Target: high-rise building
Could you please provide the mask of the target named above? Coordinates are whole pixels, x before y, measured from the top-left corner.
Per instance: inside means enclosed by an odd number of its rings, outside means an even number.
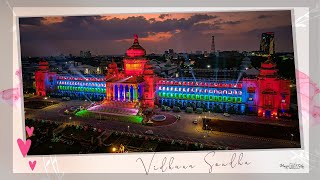
[[[265,32],[267,33],[262,33],[260,45],[260,51],[266,54],[274,54],[275,52],[275,47],[274,36],[274,32]]]
[[[214,36],[212,36],[212,40],[211,49],[211,53],[215,53],[215,47]]]

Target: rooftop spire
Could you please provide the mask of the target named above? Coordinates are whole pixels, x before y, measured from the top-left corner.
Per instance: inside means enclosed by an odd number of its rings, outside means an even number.
[[[268,58],[265,62],[266,63],[272,63],[271,55],[269,53]]]
[[[134,36],[134,44],[139,44],[138,37],[138,35],[136,33]]]

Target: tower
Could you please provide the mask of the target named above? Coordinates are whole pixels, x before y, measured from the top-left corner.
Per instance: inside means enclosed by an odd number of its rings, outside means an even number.
[[[260,74],[258,77],[259,94],[258,111],[258,116],[263,116],[268,118],[271,117],[276,117],[285,114],[289,110],[290,106],[290,82],[291,81],[279,78],[277,74],[278,69],[276,68],[276,64],[272,61],[269,54],[269,59],[261,64]]]
[[[35,72],[36,90],[36,95],[39,96],[46,96],[46,85],[45,85],[47,74],[49,70],[48,62],[43,60],[39,62],[39,64],[38,71]]]
[[[148,63],[146,63],[143,74],[144,76],[144,80],[145,86],[144,84],[143,101],[143,105],[144,107],[148,107],[153,108],[154,106],[155,97],[154,96],[155,92],[154,77],[154,73],[152,65],[151,65]]]
[[[215,53],[215,45],[214,36],[212,36],[211,49],[211,53]]]
[[[274,36],[274,32],[265,32],[267,33],[262,33],[261,37],[260,46],[260,51],[266,54],[274,54],[275,52],[275,45]]]
[[[49,93],[52,91],[56,88],[56,73],[54,72],[49,72],[49,65],[47,61],[42,60],[39,62],[39,66],[38,69],[35,73],[36,89],[36,95],[39,96],[46,96],[49,91]]]
[[[136,35],[134,35],[134,42],[132,46],[127,50],[126,55],[126,56],[123,61],[124,63],[124,72],[126,76],[141,75],[143,74],[143,70],[147,60],[145,57],[146,53],[146,50],[142,47],[139,45],[138,36]]]

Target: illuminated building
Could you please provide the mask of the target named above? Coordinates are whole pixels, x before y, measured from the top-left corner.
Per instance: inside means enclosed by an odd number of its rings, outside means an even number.
[[[267,33],[262,33],[260,45],[260,51],[264,53],[265,54],[274,54],[275,52],[275,48],[274,33],[272,32],[265,32]]]
[[[246,96],[242,82],[230,81],[209,81],[211,80],[194,81],[194,79],[164,79],[158,81],[157,86],[157,103],[169,106],[187,107],[191,107],[195,108],[198,107],[213,111],[227,112],[229,110],[236,112],[240,112],[244,113],[245,109],[245,105],[244,100]]]
[[[35,73],[36,85],[36,95],[41,96],[64,97],[70,97],[74,99],[86,99],[86,98],[94,100],[102,100],[105,98],[106,88],[105,90],[106,85],[104,76],[72,75],[59,75],[52,72],[48,72],[48,63],[42,60],[39,64],[39,70]]]
[[[108,68],[108,72],[106,76],[106,90],[107,94],[106,101],[116,101],[136,103],[139,101],[142,107],[154,107],[154,76],[152,67],[149,63],[145,56],[146,52],[144,48],[139,45],[138,37],[139,36],[135,35],[133,45],[127,50],[126,55],[123,61],[124,63],[124,72],[119,72],[117,65],[115,62],[110,63]]]
[[[109,108],[118,109],[126,109],[122,113],[133,114],[137,114],[138,107],[147,108],[153,108],[155,105],[177,106],[183,109],[187,107],[198,108],[202,108],[207,111],[218,112],[224,112],[246,114],[255,114],[266,117],[275,117],[287,114],[290,106],[290,81],[282,79],[277,75],[276,64],[271,61],[270,56],[268,60],[261,64],[261,68],[258,76],[248,76],[242,79],[239,71],[234,71],[239,75],[236,77],[231,74],[229,80],[224,80],[217,78],[213,79],[207,78],[200,79],[194,78],[161,78],[155,75],[152,66],[146,56],[146,52],[144,48],[139,45],[138,36],[135,35],[133,45],[126,51],[126,55],[123,60],[124,66],[124,71],[119,71],[117,64],[113,61],[108,66],[106,76],[86,75],[61,75],[49,72],[47,62],[40,62],[39,70],[36,73],[36,91],[38,96],[44,96],[49,95],[61,97],[65,96],[69,96],[73,98],[87,98],[101,101],[99,106],[90,108],[93,110],[105,111]],[[248,57],[244,60],[249,62]]]
[[[56,78],[55,80],[56,74],[55,72],[49,72],[49,67],[48,62],[44,61],[40,61],[39,64],[38,71],[35,72],[35,78],[36,84],[35,82],[36,90],[36,95],[41,96],[46,96],[47,94],[48,93],[53,92],[56,84]]]

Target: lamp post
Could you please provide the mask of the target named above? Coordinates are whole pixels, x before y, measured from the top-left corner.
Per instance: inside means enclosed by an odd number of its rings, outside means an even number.
[[[206,123],[206,129],[207,137],[209,137],[209,133],[208,126]]]
[[[127,126],[129,132],[130,129],[130,126]]]

